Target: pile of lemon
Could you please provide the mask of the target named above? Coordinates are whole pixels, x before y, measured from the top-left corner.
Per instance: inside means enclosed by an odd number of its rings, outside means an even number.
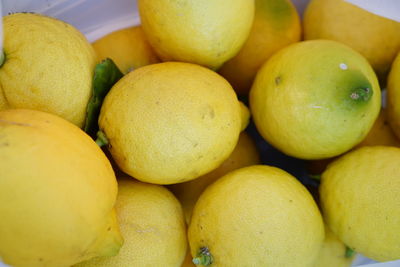
[[[356,252],[381,262],[400,259],[400,81],[400,23],[375,15],[341,0],[310,0],[302,21],[290,0],[178,0],[137,0],[142,25],[114,32],[90,44],[76,28],[57,19],[30,13],[15,13],[4,17],[4,48],[1,59],[0,79],[0,261],[13,266],[177,266],[291,266],[350,266]],[[250,121],[267,142],[286,155],[303,160],[307,165],[307,171],[320,181],[317,193],[312,193],[293,176],[283,169],[262,164],[256,144],[248,130]],[[99,111],[97,140],[82,130],[87,120],[88,104],[94,96],[95,66],[106,58],[111,58],[123,74],[106,95]],[[383,90],[387,90],[386,98],[381,97]]]

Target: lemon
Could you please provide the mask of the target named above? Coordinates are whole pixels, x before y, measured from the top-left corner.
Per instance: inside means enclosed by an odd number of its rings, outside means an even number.
[[[122,171],[139,180],[146,182],[160,184],[169,184],[187,181],[198,177],[216,168],[230,155],[237,143],[241,126],[241,108],[233,89],[226,80],[211,70],[194,64],[175,62],[167,62],[145,66],[127,74],[114,85],[106,97],[102,106],[99,119],[99,126],[109,140],[109,149],[116,162]]]
[[[95,53],[90,44],[80,32],[68,24],[56,19],[37,14],[27,13],[16,13],[4,17],[4,48],[5,60],[0,68],[0,110],[11,108],[24,108],[44,111],[58,115],[80,127],[84,124],[86,113],[86,108],[91,95],[93,74],[96,61]]]
[[[126,73],[134,69],[147,65],[159,62],[157,57],[147,40],[141,26],[132,27],[115,31],[101,38],[93,43],[92,45],[97,54],[97,60],[100,61],[106,58],[111,58],[122,72]]]
[[[391,127],[398,138],[400,138],[400,105],[399,107],[400,99],[400,53],[399,53],[392,65],[388,79],[387,88],[387,101],[388,119]]]
[[[395,146],[400,147],[400,142],[394,133],[389,125],[387,115],[387,108],[382,108],[380,112],[378,117],[374,123],[371,129],[367,135],[362,141],[351,149],[355,149],[364,146]],[[320,174],[326,169],[327,165],[338,157],[334,157],[332,158],[317,160],[309,161],[307,164],[308,171],[312,174]]]
[[[138,8],[143,29],[150,43],[163,61],[181,61],[203,65],[210,68],[215,69],[219,68],[223,63],[234,56],[241,48],[249,34],[253,20],[254,14],[254,1],[244,0],[183,0],[179,1],[159,0],[138,0]]]
[[[189,226],[188,235],[193,261],[199,266],[247,266],[312,266],[324,238],[324,228],[323,221],[317,206],[309,192],[294,177],[282,170],[274,167],[258,165],[254,165],[233,171],[218,180],[207,188],[200,197],[194,208],[192,219]]]
[[[253,118],[258,130],[267,141],[283,152],[291,156],[304,159],[319,159],[331,157],[344,153],[363,140],[368,133],[379,113],[381,102],[380,88],[374,71],[365,59],[355,51],[338,42],[323,40],[314,40],[293,44],[279,51],[267,61],[259,71],[250,92],[250,107]]]
[[[325,238],[316,260],[313,267],[350,267],[354,258],[354,253],[349,250],[343,242],[338,239],[336,235],[333,234],[329,227],[325,226]]]
[[[400,48],[400,23],[374,14],[343,0],[311,0],[306,9],[304,15],[304,37],[306,40],[311,39],[327,39],[341,42],[351,47],[366,57],[381,79],[384,80],[389,70],[391,64]]]
[[[187,248],[186,227],[181,206],[177,199],[165,188],[161,186],[143,183],[134,180],[130,178],[125,177],[118,180],[118,196],[116,204],[116,209],[121,230],[125,242],[117,256],[97,258],[75,265],[81,267],[102,267],[161,266],[174,266],[179,267],[184,259]]]
[[[169,186],[171,190],[181,202],[184,212],[186,220],[189,223],[193,208],[198,198],[207,186],[229,172],[239,168],[257,164],[261,162],[259,156],[255,143],[247,133],[241,132],[237,145],[229,157],[216,169],[200,177],[190,181]]]
[[[400,215],[398,211],[400,204],[400,168],[398,163],[400,159],[400,148],[385,146],[369,146],[360,148],[345,155],[328,166],[327,170],[323,173],[320,188],[320,196],[323,213],[326,222],[335,235],[353,250],[377,261],[388,261],[400,258]]]
[[[237,55],[224,64],[218,72],[230,82],[237,93],[241,95],[247,95],[257,71],[266,60],[278,50],[294,42],[300,41],[301,33],[301,28],[299,16],[293,4],[288,0],[277,0],[273,1],[265,0],[255,0],[255,12],[253,24],[249,37]]]
[[[14,266],[68,266],[96,256],[117,254],[122,242],[114,209],[117,193],[117,182],[111,166],[105,155],[92,139],[76,126],[57,116],[39,111],[16,109],[0,111],[0,168],[1,172],[0,187],[0,256],[6,264]]]

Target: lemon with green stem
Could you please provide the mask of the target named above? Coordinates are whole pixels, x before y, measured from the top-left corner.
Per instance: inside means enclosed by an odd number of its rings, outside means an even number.
[[[193,214],[188,231],[188,237],[194,264],[201,266],[293,266],[313,266],[324,237],[324,229],[322,217],[315,202],[308,190],[292,176],[284,171],[277,168],[263,165],[255,165],[230,172],[208,187],[202,194],[194,207]]]
[[[332,157],[344,153],[363,140],[371,128],[379,113],[381,106],[381,92],[375,73],[367,60],[354,50],[340,43],[326,40],[315,40],[296,43],[282,49],[269,59],[258,72],[250,93],[250,108],[256,126],[262,136],[271,144],[288,155],[304,159],[319,159]]]

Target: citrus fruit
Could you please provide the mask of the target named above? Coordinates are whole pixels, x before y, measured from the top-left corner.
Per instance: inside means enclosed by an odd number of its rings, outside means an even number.
[[[300,41],[301,33],[301,28],[299,16],[294,6],[290,0],[277,0],[273,1],[265,0],[255,0],[255,12],[253,24],[249,37],[237,55],[224,64],[218,72],[230,82],[237,93],[241,95],[247,95],[251,87],[251,85],[259,67],[272,55],[280,49],[292,43]]]
[[[138,0],[138,8],[143,29],[150,43],[163,61],[181,61],[199,64],[214,69],[220,67],[224,62],[233,57],[237,53],[244,43],[249,34],[253,20],[254,14],[254,1],[242,0],[216,0],[212,1],[204,0],[187,0],[179,1],[157,0]]]
[[[189,223],[193,208],[198,198],[207,186],[229,172],[239,168],[257,164],[260,163],[259,155],[255,143],[247,133],[241,132],[237,145],[229,157],[216,169],[202,176],[190,181],[172,185],[169,188],[176,196],[180,201],[182,205],[186,219],[186,222]]]
[[[233,89],[226,80],[211,70],[194,64],[178,62],[166,62],[142,67],[127,74],[114,85],[106,97],[102,106],[99,119],[99,126],[109,140],[108,148],[121,170],[133,177],[144,182],[160,184],[169,184],[187,181],[198,177],[216,168],[230,155],[237,143],[241,127],[241,108]]]
[[[398,138],[400,138],[400,105],[399,107],[400,99],[400,53],[399,53],[392,65],[388,79],[387,88],[387,101],[388,119],[391,127]]]
[[[304,37],[306,40],[311,39],[326,39],[338,41],[351,47],[366,57],[381,79],[385,80],[391,64],[400,48],[400,23],[381,16],[376,15],[343,0],[311,0],[306,9],[304,15]]]
[[[205,190],[196,203],[188,231],[189,242],[194,263],[200,266],[273,266],[312,266],[322,244],[324,236],[324,228],[323,221],[317,206],[309,192],[291,175],[280,169],[264,165],[254,165],[233,171],[219,179]]]
[[[332,157],[344,153],[363,140],[368,133],[378,115],[381,105],[381,97],[380,88],[375,73],[365,58],[350,48],[337,42],[325,40],[314,40],[293,44],[279,51],[267,61],[259,71],[250,92],[250,108],[256,127],[264,138],[274,146],[286,154],[303,159],[319,159]]]
[[[92,45],[97,54],[97,60],[100,61],[106,58],[111,58],[122,72],[126,73],[134,69],[147,65],[159,62],[159,61],[153,50],[147,40],[141,26],[136,26],[115,31],[95,41]]]
[[[366,146],[353,151],[341,157],[329,165],[327,169],[322,175],[320,190],[321,205],[325,221],[334,234],[351,249],[377,261],[388,261],[400,258],[400,215],[398,211],[400,204],[400,168],[398,163],[400,159],[400,148],[385,146]]]
[[[121,230],[124,240],[124,244],[117,255],[112,257],[101,257],[95,258],[77,265],[77,267],[102,267],[159,266],[175,266],[179,267],[183,261],[187,250],[186,227],[181,206],[177,199],[165,188],[161,186],[143,183],[134,180],[128,177],[118,178],[118,196],[116,204],[116,209]]]
[[[92,81],[96,60],[94,51],[90,44],[78,30],[63,21],[37,14],[29,13],[15,13],[4,17],[4,52],[5,58],[0,68],[0,110],[11,108],[22,108],[39,110],[55,114],[64,118],[80,127],[84,124],[86,113],[86,108],[92,92]]]
[[[355,253],[354,253],[346,247],[346,245],[335,236],[329,228],[330,227],[325,226],[325,238],[316,260],[313,267],[350,267],[355,257]]]
[[[122,243],[114,209],[117,193],[117,182],[109,161],[93,140],[75,125],[55,115],[33,110],[11,109],[0,112],[0,167],[1,171],[0,188],[0,257],[7,264],[14,266],[70,266],[78,262],[102,255],[116,255]]]

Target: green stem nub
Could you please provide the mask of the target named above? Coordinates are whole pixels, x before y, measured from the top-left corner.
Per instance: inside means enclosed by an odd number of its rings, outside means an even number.
[[[348,247],[346,247],[345,257],[348,258],[350,258],[354,256],[356,252],[352,249]]]
[[[350,98],[353,100],[358,101],[368,101],[371,97],[373,92],[372,91],[370,88],[357,88],[350,94]]]
[[[4,51],[0,51],[0,67],[4,64],[5,60],[5,56]]]
[[[100,146],[101,147],[108,144],[108,140],[105,134],[105,133],[100,130],[97,133],[97,135],[96,144]]]
[[[198,252],[197,257],[193,258],[192,262],[196,265],[208,266],[212,264],[213,262],[213,258],[208,248],[206,247],[201,247]]]
[[[321,179],[321,175],[318,174],[314,175],[309,174],[309,177],[315,180],[320,181]]]

